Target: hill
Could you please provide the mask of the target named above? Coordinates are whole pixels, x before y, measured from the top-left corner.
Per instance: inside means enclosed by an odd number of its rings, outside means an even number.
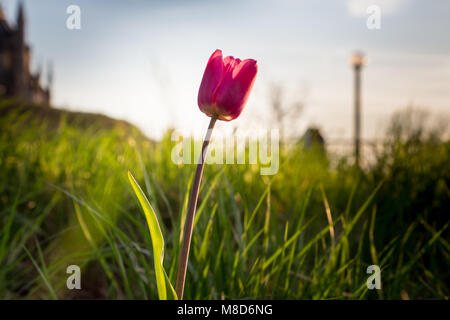
[[[50,107],[46,105],[41,105],[25,103],[20,103],[13,100],[0,100],[0,118],[4,118],[9,114],[13,113],[19,117],[25,117],[29,119],[23,123],[26,125],[31,121],[37,124],[44,124],[49,129],[56,129],[60,124],[63,119],[67,124],[81,129],[85,129],[94,126],[105,129],[118,129],[136,133],[140,131],[133,125],[126,121],[114,119],[102,114],[79,112],[55,108]]]

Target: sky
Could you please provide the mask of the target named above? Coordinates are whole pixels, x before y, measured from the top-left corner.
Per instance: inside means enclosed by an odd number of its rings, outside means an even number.
[[[52,105],[72,110],[101,113],[135,123],[151,138],[159,138],[167,127],[174,127],[186,134],[202,135],[209,120],[197,107],[198,89],[207,60],[215,49],[222,49],[223,53],[244,59],[253,58],[258,61],[258,76],[244,112],[231,126],[236,127],[273,129],[276,125],[270,112],[270,89],[273,85],[282,86],[285,105],[303,102],[305,110],[292,121],[298,133],[317,125],[328,140],[351,138],[353,114],[353,75],[349,63],[349,55],[356,50],[364,52],[368,59],[362,78],[362,133],[364,140],[382,136],[391,113],[410,105],[426,109],[439,117],[448,116],[450,111],[450,1],[446,0],[280,0],[276,1],[260,0],[239,1],[185,0],[120,1],[116,0],[51,0],[25,1],[28,41],[32,49],[32,70],[44,65],[44,81],[46,61],[51,60],[54,67]],[[67,7],[74,4],[81,8],[81,30],[70,30],[66,27]],[[375,4],[381,9],[381,29],[368,30],[366,8]],[[15,19],[17,12],[17,0],[0,0],[10,21]]]

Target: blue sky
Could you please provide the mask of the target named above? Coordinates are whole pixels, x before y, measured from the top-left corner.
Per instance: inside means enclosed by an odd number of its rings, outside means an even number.
[[[312,125],[320,126],[327,138],[350,138],[352,133],[352,74],[348,62],[350,53],[355,50],[363,50],[370,60],[363,77],[363,137],[368,138],[379,136],[392,112],[411,104],[425,108],[438,115],[448,115],[450,110],[450,1],[446,0],[326,0],[272,1],[262,0],[240,1],[209,1],[205,0],[183,1],[117,1],[113,0],[91,1],[40,0],[36,1],[24,1],[28,23],[27,36],[33,50],[33,66],[50,59],[54,62],[55,76],[53,105],[74,110],[103,113],[135,123],[151,137],[159,137],[166,127],[175,126],[186,133],[202,134],[209,120],[198,110],[196,102],[197,91],[207,59],[216,48],[222,49],[225,55],[258,59],[259,74],[252,94],[242,116],[233,122],[233,126],[274,128],[268,110],[270,85],[275,83],[284,87],[286,104],[301,100],[305,102],[305,110],[299,117],[296,127],[301,131]],[[67,30],[66,25],[66,9],[71,3],[81,7],[81,30]],[[373,3],[381,8],[381,30],[369,30],[366,26],[367,15],[364,10]],[[17,2],[2,0],[2,4],[11,19],[16,17]]]

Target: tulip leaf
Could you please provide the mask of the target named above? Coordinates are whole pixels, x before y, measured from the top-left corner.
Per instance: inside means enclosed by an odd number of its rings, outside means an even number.
[[[174,299],[177,299],[176,294],[164,269],[163,263],[164,257],[164,239],[158,220],[157,216],[153,208],[137,182],[131,173],[132,172],[128,172],[128,177],[135,193],[140,203],[145,214],[149,229],[154,253],[154,260],[155,274],[159,299],[162,300],[167,300],[166,280],[170,290],[170,293]]]

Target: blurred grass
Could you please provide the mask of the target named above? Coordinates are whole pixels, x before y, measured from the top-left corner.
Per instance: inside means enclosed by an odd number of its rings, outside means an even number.
[[[348,158],[341,158],[333,168],[321,150],[303,151],[301,143],[281,148],[279,173],[271,177],[260,176],[258,165],[207,165],[205,170],[192,242],[184,299],[273,298],[302,299],[365,299],[448,298],[449,266],[448,224],[450,143],[442,138],[443,133],[412,125],[408,116],[399,115],[394,118],[381,150],[376,150],[377,162],[363,170],[353,169]],[[171,160],[172,143],[170,130],[159,143],[148,140],[134,126],[101,116],[75,113],[39,107],[20,106],[3,100],[0,107],[0,299],[71,298],[158,299],[151,241],[146,221],[127,178],[127,170],[132,171],[158,216],[165,241],[164,266],[174,284],[183,221],[194,165],[175,165]],[[72,264],[80,265],[82,272],[82,291],[66,289],[66,267]],[[366,268],[373,264],[381,265],[383,291],[368,290]]]

